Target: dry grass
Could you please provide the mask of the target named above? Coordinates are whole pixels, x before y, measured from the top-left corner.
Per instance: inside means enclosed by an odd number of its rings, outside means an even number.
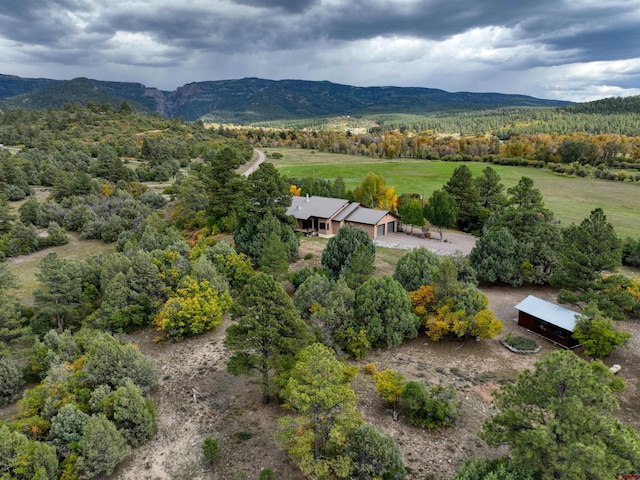
[[[18,286],[16,292],[22,300],[25,305],[33,305],[33,292],[38,288],[38,282],[36,276],[40,260],[49,253],[53,252],[57,253],[60,258],[79,261],[84,259],[93,254],[101,252],[105,254],[109,254],[115,252],[115,244],[107,244],[98,240],[80,240],[78,234],[72,232],[68,234],[70,241],[65,245],[47,248],[29,255],[11,258],[7,262],[10,269],[17,278]]]

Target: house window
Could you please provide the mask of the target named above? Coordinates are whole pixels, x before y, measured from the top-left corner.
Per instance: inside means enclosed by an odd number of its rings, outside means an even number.
[[[326,227],[326,223],[322,222],[320,222],[319,227],[320,230],[324,230],[328,229]]]
[[[539,319],[536,319],[535,323],[535,327],[539,329],[540,330],[548,330],[547,325],[547,323]]]

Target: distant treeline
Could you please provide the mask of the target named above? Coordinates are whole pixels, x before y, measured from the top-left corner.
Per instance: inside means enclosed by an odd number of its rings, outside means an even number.
[[[291,129],[330,129],[336,122],[343,121],[348,127],[353,129],[365,126],[372,132],[397,129],[438,134],[457,134],[465,136],[483,133],[490,133],[500,138],[507,138],[516,134],[570,134],[576,132],[597,135],[606,133],[633,136],[640,136],[640,96],[627,98],[615,98],[557,108],[535,107],[508,107],[491,110],[430,113],[424,115],[397,113],[388,113],[353,117],[282,120],[257,123],[252,126]]]
[[[297,148],[312,149],[320,151],[391,159],[396,158],[414,158],[428,160],[463,161],[481,161],[490,163],[551,168],[556,172],[582,176],[593,176],[610,180],[622,180],[640,181],[640,173],[635,173],[640,167],[640,138],[614,134],[588,135],[582,133],[562,134],[518,134],[503,138],[493,135],[458,136],[448,135],[437,135],[429,132],[415,133],[405,130],[376,131],[363,134],[326,130],[279,130],[259,128],[227,130],[225,134],[235,136],[256,146],[265,148],[283,146]]]

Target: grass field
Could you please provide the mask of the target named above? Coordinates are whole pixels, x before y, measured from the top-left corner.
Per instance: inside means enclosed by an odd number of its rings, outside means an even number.
[[[640,184],[615,182],[593,179],[562,176],[544,169],[495,165],[471,162],[466,163],[475,176],[480,175],[483,169],[490,165],[500,176],[506,188],[513,186],[524,176],[530,177],[542,194],[546,205],[564,225],[581,222],[594,208],[601,207],[621,237],[640,238]],[[284,155],[283,159],[271,160],[283,175],[300,178],[313,175],[318,177],[332,179],[338,176],[343,178],[348,188],[352,189],[360,183],[367,173],[373,172],[384,177],[388,186],[394,186],[397,193],[418,193],[428,198],[434,190],[441,188],[448,180],[459,163],[405,159],[389,160],[338,154],[323,153],[300,149],[272,148],[267,152],[278,151]]]
[[[35,275],[38,271],[38,265],[41,259],[50,252],[56,252],[60,258],[78,261],[86,258],[93,254],[101,252],[105,254],[109,254],[115,252],[115,243],[107,244],[99,240],[80,240],[77,234],[70,232],[68,234],[70,241],[67,245],[52,247],[27,255],[11,258],[7,262],[10,270],[17,278],[18,287],[17,292],[23,303],[27,305],[33,305],[33,293],[39,285]]]

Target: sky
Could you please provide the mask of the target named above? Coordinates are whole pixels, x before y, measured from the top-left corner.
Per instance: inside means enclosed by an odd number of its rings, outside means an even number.
[[[190,82],[245,78],[323,80],[356,86],[405,86],[438,88],[449,91],[516,93],[551,99],[586,101],[615,96],[640,95],[640,0],[184,0],[0,0],[0,73],[28,78],[68,79],[86,77],[101,80],[135,82],[169,91]]]

